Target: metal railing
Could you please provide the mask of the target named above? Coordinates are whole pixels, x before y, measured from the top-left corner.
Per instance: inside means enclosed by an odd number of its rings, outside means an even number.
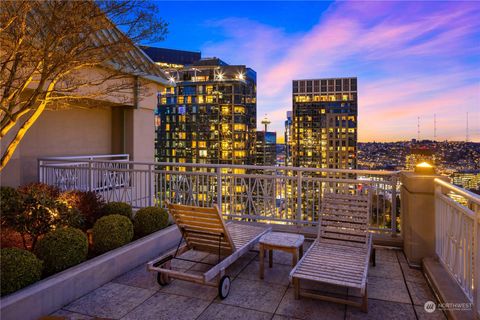
[[[446,182],[440,179],[435,179],[435,219],[436,253],[442,263],[455,279],[473,305],[473,310],[480,314],[480,295],[478,291],[480,283],[480,196]]]
[[[167,201],[175,203],[204,206],[218,205],[226,218],[303,226],[316,226],[323,192],[369,192],[372,196],[371,227],[374,231],[395,234],[400,233],[399,186],[398,172],[360,170],[316,169],[292,167],[269,167],[238,165],[224,165],[177,163],[156,163],[134,162],[121,158],[110,156],[111,160],[80,158],[70,159],[62,158],[42,158],[38,160],[39,181],[57,186],[63,190],[74,189],[94,191],[100,194],[107,201],[125,201],[136,207],[141,207],[154,205],[164,207]]]
[[[106,169],[128,169],[129,154],[115,154],[113,155],[97,155],[73,156],[51,157],[38,160],[38,168],[39,182],[43,182],[49,184],[58,186],[62,190],[100,191],[112,187],[114,183],[117,187],[125,185],[125,174],[116,176],[112,170],[112,175],[100,175],[96,174],[98,170],[93,170],[93,161],[103,160],[95,165],[96,169],[102,167]]]

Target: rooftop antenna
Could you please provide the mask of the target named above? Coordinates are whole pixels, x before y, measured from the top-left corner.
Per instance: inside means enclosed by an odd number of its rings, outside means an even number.
[[[265,132],[267,132],[267,128],[268,126],[271,122],[267,117],[266,113],[265,115],[265,118],[263,119],[261,123],[265,126]]]
[[[436,139],[437,135],[437,128],[436,124],[437,126],[436,118],[436,114],[434,114],[434,141],[438,140]]]
[[[417,117],[417,141],[420,141],[420,117]]]
[[[466,116],[466,142],[469,142],[469,124],[468,117],[469,113],[467,111]]]

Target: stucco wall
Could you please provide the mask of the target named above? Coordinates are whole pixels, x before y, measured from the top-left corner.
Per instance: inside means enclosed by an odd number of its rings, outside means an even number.
[[[18,186],[16,185],[37,181],[37,158],[44,156],[62,156],[96,154],[108,154],[112,152],[112,110],[108,108],[72,108],[67,110],[45,111],[25,135],[11,160],[1,173],[0,180],[1,185]],[[2,141],[2,149],[11,138],[7,136]]]

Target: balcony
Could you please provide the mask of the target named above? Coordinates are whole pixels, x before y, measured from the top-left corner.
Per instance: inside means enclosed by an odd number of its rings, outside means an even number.
[[[258,319],[319,319],[376,318],[422,319],[432,315],[425,310],[424,304],[439,297],[441,303],[459,303],[465,301],[469,305],[463,310],[457,310],[459,305],[442,305],[443,311],[437,309],[433,315],[439,318],[475,318],[479,309],[480,229],[480,197],[433,176],[416,176],[398,172],[220,165],[130,162],[126,155],[42,158],[38,163],[39,180],[65,189],[91,190],[101,194],[106,201],[125,201],[136,207],[155,205],[164,207],[166,202],[205,206],[216,204],[221,208],[225,219],[241,220],[251,223],[268,223],[276,230],[306,234],[307,239],[312,239],[316,234],[318,214],[322,200],[322,192],[326,190],[340,193],[364,190],[372,195],[370,226],[377,252],[377,265],[370,267],[368,276],[369,312],[365,315],[355,308],[305,298],[294,300],[291,285],[288,281],[291,260],[290,256],[275,252],[273,269],[267,269],[265,281],[258,278],[258,251],[252,251],[232,265],[228,271],[233,277],[232,290],[228,299],[219,300],[216,289],[176,280],[166,287],[157,286],[154,275],[146,273],[144,263],[83,297],[65,306],[54,314],[76,317],[88,316],[129,319],[211,319],[232,317]],[[326,292],[353,300],[359,299],[356,292],[340,288],[310,284],[309,290]],[[193,271],[202,271],[202,264],[184,266]],[[208,261],[214,257],[204,254],[201,261]],[[423,262],[423,269],[411,267]],[[449,290],[458,293],[453,298]],[[459,294],[465,300],[456,300]]]

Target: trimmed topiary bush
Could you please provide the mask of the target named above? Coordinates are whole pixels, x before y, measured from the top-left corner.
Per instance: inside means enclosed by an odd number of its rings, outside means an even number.
[[[120,202],[111,202],[106,204],[105,205],[103,209],[103,216],[114,215],[122,215],[127,217],[132,220],[132,207],[128,203]]]
[[[134,220],[134,232],[136,237],[142,237],[162,229],[166,227],[168,223],[168,215],[167,211],[161,208],[155,207],[146,207],[137,211]]]
[[[78,264],[86,260],[88,252],[88,243],[86,235],[81,230],[73,228],[61,228],[48,233],[41,239],[38,242],[34,252],[44,263],[44,275],[50,275],[56,273]]]
[[[0,278],[1,292],[2,296],[12,293],[41,279],[42,269],[42,262],[32,253],[23,249],[13,248],[6,248],[1,249],[0,258],[0,262],[1,280]]]
[[[93,248],[96,253],[103,253],[122,246],[130,242],[133,237],[133,225],[129,218],[122,215],[114,214],[115,215],[110,215],[100,218],[95,224],[92,231],[93,235]]]

